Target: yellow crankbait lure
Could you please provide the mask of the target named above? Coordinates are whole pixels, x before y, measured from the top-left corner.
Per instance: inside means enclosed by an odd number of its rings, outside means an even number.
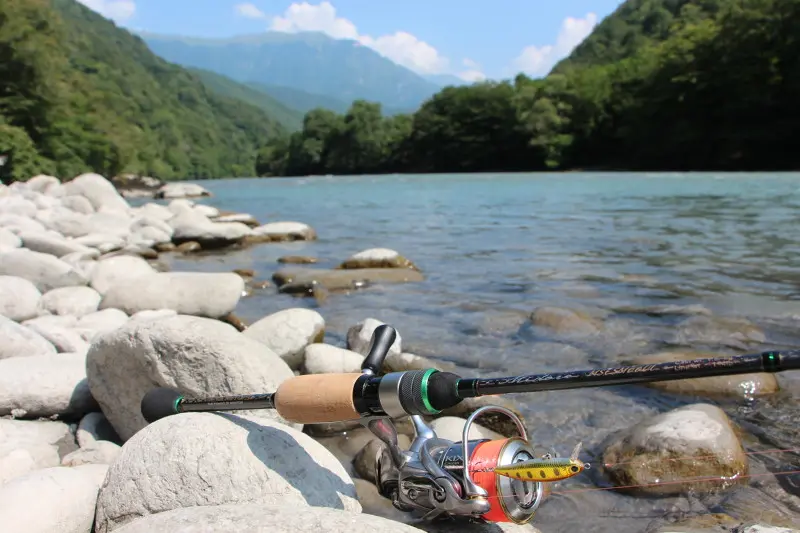
[[[579,474],[590,467],[589,463],[584,463],[578,460],[578,456],[582,443],[578,443],[569,458],[551,458],[549,454],[540,459],[536,459],[507,465],[498,466],[493,469],[496,474],[525,481],[555,482],[575,476]]]

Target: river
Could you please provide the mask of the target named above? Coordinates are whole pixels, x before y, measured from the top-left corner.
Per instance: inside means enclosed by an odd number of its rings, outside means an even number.
[[[317,256],[320,267],[333,267],[360,250],[377,247],[394,248],[417,264],[427,278],[422,283],[376,286],[347,295],[333,295],[322,306],[268,289],[242,300],[236,314],[250,322],[283,308],[313,306],[327,319],[327,342],[343,345],[348,326],[371,316],[397,328],[405,351],[457,363],[461,375],[498,375],[591,368],[618,364],[629,357],[677,346],[731,353],[800,346],[800,174],[551,174],[406,175],[203,181],[214,197],[203,201],[225,210],[250,213],[262,222],[290,220],[308,223],[318,231],[318,241],[261,245],[236,252],[170,259],[172,269],[218,271],[252,267],[260,278],[269,279],[282,255],[299,254]],[[683,404],[705,401],[717,404],[750,433],[749,450],[774,447],[795,448],[800,444],[800,377],[796,373],[778,376],[783,391],[771,398],[718,400],[670,395],[639,386],[552,392],[514,396],[527,418],[535,445],[566,455],[579,440],[589,455],[599,452],[603,438],[648,416]],[[534,522],[544,532],[635,532],[711,510],[749,518],[747,501],[777,507],[797,520],[800,477],[796,476],[753,480],[737,494],[706,495],[690,498],[641,499],[606,491],[569,491],[570,487],[591,487],[592,482],[575,478],[559,485],[560,492],[543,505]],[[578,308],[605,320],[605,334],[586,343],[579,339],[545,338],[529,327],[527,315],[542,305]],[[681,322],[707,314],[744,319],[764,334],[762,339],[715,328],[686,331]],[[799,469],[797,452],[768,460],[753,456],[754,470],[775,467],[769,461]],[[579,348],[568,352],[552,351],[553,341]],[[675,312],[653,312],[669,304]]]

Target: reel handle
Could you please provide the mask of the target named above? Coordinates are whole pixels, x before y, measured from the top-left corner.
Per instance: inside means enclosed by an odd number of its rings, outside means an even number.
[[[388,325],[384,324],[379,326],[374,330],[371,341],[371,347],[369,353],[363,361],[361,367],[362,373],[372,375],[378,374],[390,349],[397,337],[396,330]]]

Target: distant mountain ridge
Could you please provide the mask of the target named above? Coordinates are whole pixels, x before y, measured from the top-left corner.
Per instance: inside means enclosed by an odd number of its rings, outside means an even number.
[[[441,85],[425,78],[407,68],[393,62],[371,49],[351,40],[338,40],[317,32],[295,33],[266,32],[223,39],[216,39],[143,33],[138,34],[153,52],[166,60],[186,67],[206,70],[228,77],[235,81],[264,88],[280,87],[285,97],[285,89],[296,89],[308,95],[318,95],[323,99],[344,102],[348,105],[354,100],[363,99],[381,103],[388,113],[413,111],[440,89]],[[286,100],[271,94],[285,105],[292,107]],[[298,101],[307,101],[308,97],[297,96]]]

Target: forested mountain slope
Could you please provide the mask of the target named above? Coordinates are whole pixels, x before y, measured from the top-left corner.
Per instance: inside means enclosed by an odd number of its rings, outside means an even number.
[[[730,0],[629,0],[624,2],[610,15],[600,22],[590,35],[572,51],[570,55],[556,66],[555,72],[563,71],[565,67],[607,65],[636,55],[643,47],[667,40],[674,33],[675,27],[698,22],[704,19],[713,19],[719,12],[722,6],[730,3]]]
[[[0,150],[13,152],[14,173],[22,179],[32,172],[47,172],[68,177],[90,169],[110,176],[124,171],[158,176],[165,179],[210,177],[253,174],[257,147],[285,129],[263,110],[239,100],[224,97],[207,88],[195,74],[155,56],[141,40],[73,0],[3,0],[0,9]]]

